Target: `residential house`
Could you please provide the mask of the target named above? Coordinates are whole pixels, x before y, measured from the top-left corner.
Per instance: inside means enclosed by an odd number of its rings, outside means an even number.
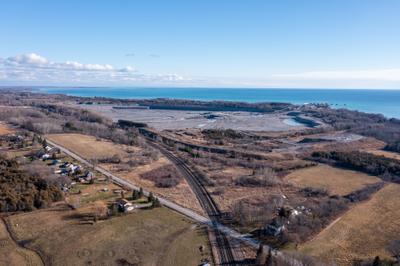
[[[40,157],[44,160],[46,160],[50,158],[50,154],[46,153],[44,154]]]

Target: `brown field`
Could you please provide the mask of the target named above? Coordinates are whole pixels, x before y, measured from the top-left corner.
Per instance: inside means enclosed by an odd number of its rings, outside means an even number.
[[[23,265],[35,266],[39,266],[43,265],[41,261],[39,256],[34,252],[20,247],[13,241],[6,229],[6,227],[2,220],[0,223],[0,265],[18,266]]]
[[[398,160],[400,160],[400,153],[393,152],[381,150],[367,150],[366,152],[370,153],[375,155],[382,156],[393,159]]]
[[[137,211],[131,214],[100,221],[94,224],[81,222],[77,217],[78,212],[59,206],[55,208],[16,215],[9,217],[9,221],[18,240],[26,241],[28,246],[41,252],[49,265],[163,265],[198,265],[201,259],[205,257],[210,257],[210,252],[207,236],[203,230],[178,214],[164,208]],[[198,248],[201,244],[207,248],[204,257],[200,254]]]
[[[346,213],[336,222],[321,232],[312,240],[300,246],[300,250],[312,255],[328,259],[333,257],[336,258],[339,265],[351,265],[352,259],[370,259],[379,256],[382,258],[389,258],[390,254],[384,248],[393,240],[399,238],[400,232],[400,203],[399,199],[400,191],[400,185],[396,184],[388,184],[374,195],[369,201],[357,205]]]
[[[342,169],[320,164],[320,165],[294,171],[284,178],[295,185],[303,188],[306,187],[311,187],[327,189],[330,194],[345,195],[362,188],[366,185],[381,181],[379,178],[355,171],[347,170]]]
[[[374,138],[364,137],[362,139],[345,143],[337,143],[337,142],[329,144],[323,145],[315,145],[319,148],[315,148],[315,150],[332,150],[345,151],[349,151],[370,150],[381,149],[386,146],[385,142],[378,140]]]
[[[80,134],[52,134],[46,136],[50,140],[55,142],[63,146],[68,149],[72,150],[87,159],[91,159],[107,157],[111,157],[114,155],[119,155],[123,157],[126,155],[128,150],[134,151],[138,149],[130,146],[116,144],[109,141],[103,139],[99,140],[92,136]]]
[[[7,135],[15,132],[15,131],[6,125],[0,122],[0,136]]]

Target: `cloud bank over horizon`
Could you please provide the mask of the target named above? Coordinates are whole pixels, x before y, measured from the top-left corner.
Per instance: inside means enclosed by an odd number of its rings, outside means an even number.
[[[97,86],[107,85],[120,86],[151,85],[158,86],[195,86],[238,87],[309,88],[391,88],[400,89],[400,68],[384,69],[336,71],[312,71],[295,73],[267,74],[263,77],[184,77],[178,74],[151,74],[141,73],[136,67],[129,65],[122,67],[116,67],[110,64],[103,64],[91,63],[87,64],[74,61],[56,62],[36,53],[29,53],[0,59],[0,85],[55,85],[84,86],[88,85]]]
[[[185,80],[181,76],[174,74],[167,74],[153,75],[140,73],[137,68],[129,65],[121,68],[108,64],[86,64],[74,61],[59,62],[55,62],[35,53],[30,53],[4,58],[0,58],[0,84],[5,83],[13,83],[34,84],[39,83],[44,84],[73,84],[77,85],[82,84],[126,84],[138,82],[175,82]]]

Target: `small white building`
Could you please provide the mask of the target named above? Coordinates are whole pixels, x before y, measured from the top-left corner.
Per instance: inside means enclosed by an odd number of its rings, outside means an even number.
[[[117,203],[120,210],[122,210],[124,212],[129,212],[134,210],[135,208],[135,207],[132,203],[125,199],[120,199]]]

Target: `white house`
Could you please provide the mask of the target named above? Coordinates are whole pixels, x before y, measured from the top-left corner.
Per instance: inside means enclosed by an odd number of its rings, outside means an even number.
[[[132,203],[125,199],[120,199],[117,203],[119,208],[124,212],[129,212],[134,210],[135,208],[135,207]]]

